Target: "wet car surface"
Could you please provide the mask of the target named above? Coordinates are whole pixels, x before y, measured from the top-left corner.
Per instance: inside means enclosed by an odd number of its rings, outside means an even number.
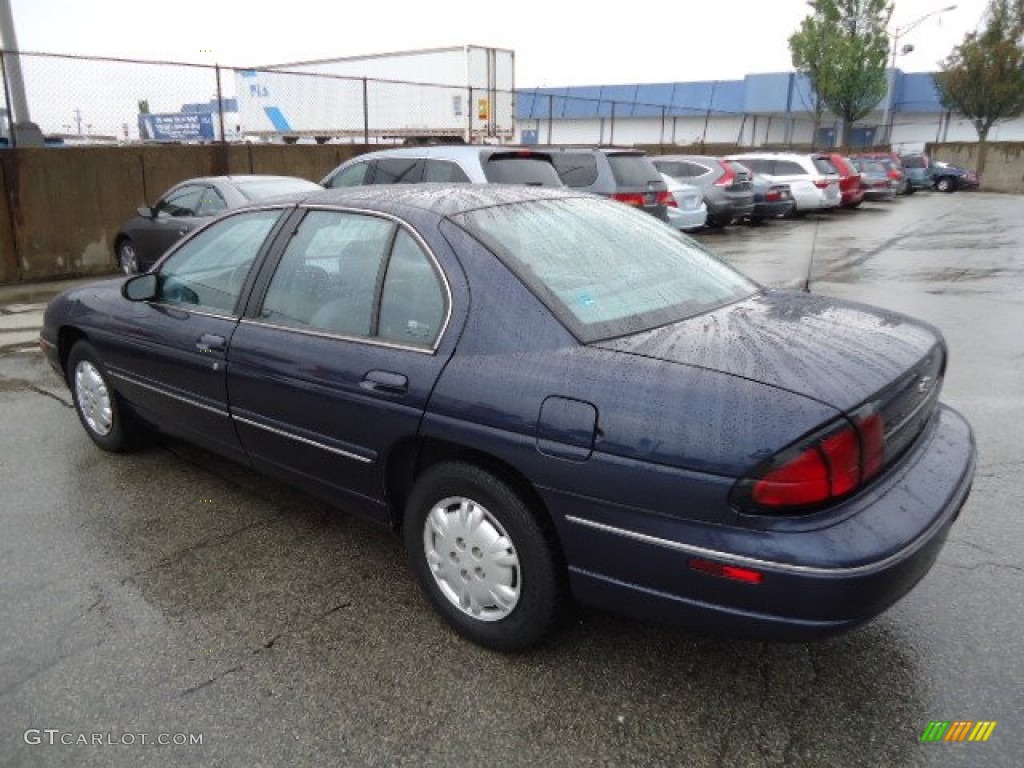
[[[139,747],[30,746],[23,738],[25,728],[56,728],[70,732],[203,732],[203,746],[166,748],[152,759],[179,765],[261,763],[287,750],[289,764],[480,764],[500,753],[507,764],[560,764],[1013,765],[1020,752],[1021,670],[1022,498],[1015,469],[1024,461],[1016,426],[1024,420],[1024,400],[1019,393],[1024,347],[1016,332],[1022,310],[1024,231],[1011,214],[1020,199],[983,194],[956,199],[926,193],[888,205],[706,236],[717,252],[770,286],[801,286],[809,271],[811,293],[865,301],[924,318],[945,332],[953,360],[943,396],[969,417],[978,434],[981,461],[975,489],[935,567],[915,591],[875,622],[836,639],[810,644],[769,644],[657,628],[583,610],[553,645],[522,657],[502,657],[480,650],[439,629],[412,584],[400,549],[388,534],[200,450],[169,440],[147,453],[112,461],[94,449],[73,419],[66,393],[35,352],[0,357],[0,407],[4,408],[7,517],[1,713],[5,716],[4,751],[15,764],[140,765]],[[931,720],[999,720],[987,744],[921,744],[920,736]]]

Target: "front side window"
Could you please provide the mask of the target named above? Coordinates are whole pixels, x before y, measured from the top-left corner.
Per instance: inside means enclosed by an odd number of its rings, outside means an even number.
[[[203,197],[203,193],[208,188],[201,186],[189,185],[177,189],[171,192],[154,207],[155,213],[157,218],[178,217],[194,217]]]
[[[358,162],[344,169],[329,179],[327,186],[330,188],[336,188],[362,186],[365,182],[369,166],[369,162]]]
[[[496,254],[550,309],[576,337],[585,343],[630,334],[675,322],[752,295],[759,287],[711,255],[696,242],[674,231],[649,215],[615,203],[588,199],[559,199],[496,206],[463,213],[452,218]]]
[[[200,217],[212,217],[226,210],[228,206],[222,195],[213,187],[207,187],[202,193],[196,215]]]
[[[160,267],[159,274],[157,300],[169,303],[189,305],[219,313],[233,313],[240,297],[242,287],[255,259],[274,224],[282,214],[280,209],[241,213],[214,223],[187,241]]]

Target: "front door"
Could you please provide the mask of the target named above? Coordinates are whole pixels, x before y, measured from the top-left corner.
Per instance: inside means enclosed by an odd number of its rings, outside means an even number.
[[[177,434],[220,451],[241,455],[237,437],[229,418],[226,387],[226,351],[239,322],[240,301],[249,272],[283,210],[275,209],[240,213],[220,220],[183,245],[159,268],[157,294],[152,301],[130,303],[123,317],[118,317],[113,331],[99,340],[111,376],[116,380],[117,389],[143,416],[167,433]]]

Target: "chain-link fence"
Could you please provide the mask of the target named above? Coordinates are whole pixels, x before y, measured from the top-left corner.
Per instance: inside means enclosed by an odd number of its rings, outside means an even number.
[[[586,95],[587,89],[512,91],[511,64],[503,77],[454,84],[352,76],[331,71],[332,61],[280,67],[247,68],[23,52],[19,53],[30,117],[51,140],[66,142],[211,141],[333,141],[363,143],[455,140],[547,144],[641,144],[760,147],[833,146],[839,136],[839,125],[833,116],[815,113],[814,104],[795,99],[789,110],[775,113],[732,111],[719,108],[714,85],[685,104]],[[942,141],[957,133],[957,123],[947,114],[910,113],[896,114],[895,132],[912,142]],[[876,114],[863,120],[842,143],[852,146],[871,146],[884,132]],[[418,75],[428,80],[436,71],[424,66]],[[5,77],[5,104],[11,112]]]

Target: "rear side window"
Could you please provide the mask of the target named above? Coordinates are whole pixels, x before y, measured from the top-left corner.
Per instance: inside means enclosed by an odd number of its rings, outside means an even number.
[[[775,167],[773,174],[779,176],[805,176],[809,175],[807,170],[798,163],[791,161],[775,161]]]
[[[423,161],[415,158],[381,158],[374,163],[375,167],[372,184],[403,184],[416,183],[421,180],[423,169]]]
[[[622,186],[645,186],[650,182],[662,182],[657,170],[646,156],[631,154],[607,155],[615,181]]]
[[[427,159],[425,165],[423,181],[428,182],[457,183],[466,183],[470,182],[470,178],[455,162],[447,160]]]
[[[824,175],[839,175],[839,171],[829,158],[817,157],[813,158],[813,162],[818,172]]]
[[[562,182],[569,187],[588,187],[596,182],[598,173],[596,159],[591,153],[555,153],[552,157],[553,163]]]
[[[927,167],[923,157],[919,156],[904,156],[900,158],[904,168],[922,169]]]
[[[564,186],[555,168],[545,157],[525,155],[517,153],[497,153],[490,156],[486,161],[483,168],[485,177],[491,183],[523,184],[534,186]]]
[[[753,172],[774,175],[775,171],[774,167],[775,163],[773,160],[769,160],[753,158],[742,158],[738,161]]]

